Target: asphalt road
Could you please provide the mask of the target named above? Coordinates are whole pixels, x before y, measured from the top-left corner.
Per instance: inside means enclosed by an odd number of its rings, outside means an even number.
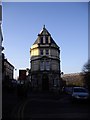
[[[16,92],[15,94],[11,93],[7,93],[6,96],[4,92],[3,99],[3,120],[4,118],[6,119],[4,120],[9,119],[15,120],[13,119],[19,120],[23,120],[30,119],[28,120],[41,119],[56,119],[67,119],[71,120],[76,119],[81,120],[79,119],[85,120],[90,119],[90,106],[89,102],[75,102],[73,103],[68,95],[62,94],[64,95],[56,96],[51,94],[45,93],[30,93],[27,98],[22,98],[20,99],[18,98]]]
[[[69,118],[68,119],[72,118],[73,120],[73,118],[84,119],[88,119],[89,117],[90,109],[88,105],[89,104],[79,103],[72,103],[68,96],[63,96],[62,98],[58,99],[54,100],[56,99],[45,99],[45,98],[43,99],[39,98],[41,99],[37,98],[39,99],[33,98],[35,99],[29,99],[25,104],[22,110],[21,114],[21,118],[25,119],[26,118],[39,118],[37,119],[42,118],[56,118],[54,119],[59,118],[65,119]]]

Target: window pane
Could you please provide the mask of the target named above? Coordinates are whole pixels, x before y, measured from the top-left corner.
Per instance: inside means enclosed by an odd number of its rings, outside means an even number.
[[[48,61],[46,61],[46,70],[50,70],[50,62]]]
[[[48,37],[46,37],[46,44],[48,44]]]
[[[41,61],[40,66],[40,70],[44,70],[44,61]]]
[[[43,36],[43,43],[45,43],[45,36]]]
[[[41,37],[41,44],[43,44],[43,37]]]
[[[40,55],[43,55],[43,50],[40,50]]]
[[[46,50],[46,55],[49,55],[49,50]]]

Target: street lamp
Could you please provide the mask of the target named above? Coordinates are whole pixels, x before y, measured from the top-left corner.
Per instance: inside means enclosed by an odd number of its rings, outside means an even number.
[[[17,69],[15,67],[15,78],[17,81]]]

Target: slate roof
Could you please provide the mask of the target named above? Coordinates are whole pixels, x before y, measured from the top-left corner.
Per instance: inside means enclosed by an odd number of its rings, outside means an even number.
[[[45,24],[43,28],[38,35],[39,36],[45,36],[43,35],[48,36],[50,36],[51,44],[54,44],[57,48],[58,46],[51,36],[51,35],[45,27]],[[39,42],[39,39],[37,38],[33,45],[36,44],[40,43]]]

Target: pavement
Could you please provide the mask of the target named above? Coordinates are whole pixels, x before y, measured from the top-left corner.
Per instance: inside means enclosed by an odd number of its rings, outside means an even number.
[[[72,103],[69,96],[66,94],[58,95],[50,93],[28,93],[28,96],[23,98],[24,97],[18,97],[17,95],[17,91],[10,91],[4,90],[3,92],[3,96],[2,111],[3,115],[2,113],[3,118],[2,120],[12,119],[13,120],[23,120],[30,119],[28,120],[41,119],[60,119],[60,120],[65,119],[74,120],[72,119],[83,120],[89,120],[90,118],[90,104],[86,102]]]

